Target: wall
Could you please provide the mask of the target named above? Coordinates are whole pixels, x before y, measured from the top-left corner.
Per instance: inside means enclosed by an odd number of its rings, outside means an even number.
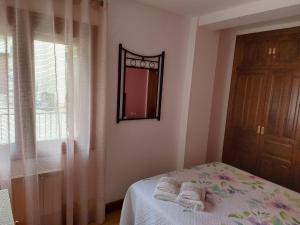
[[[192,82],[190,95],[190,99],[188,121],[188,126],[186,136],[185,167],[189,167],[203,163],[206,161],[206,155],[210,117],[212,101],[214,81],[217,60],[219,37],[219,32],[205,29],[199,27],[197,33],[196,45],[195,49],[194,62]]]
[[[257,25],[240,28],[233,30],[212,31],[204,28],[197,28],[197,20],[176,15],[128,0],[110,0],[108,10],[108,65],[107,96],[106,147],[106,201],[110,202],[123,198],[128,187],[134,182],[140,179],[178,168],[189,167],[209,161],[221,161],[226,118],[236,34],[250,31],[254,32],[260,29],[271,29],[273,25],[265,24],[268,28]],[[160,122],[153,120],[146,120],[115,123],[116,112],[118,57],[118,46],[120,42],[127,48],[141,54],[156,54],[165,49],[166,55],[162,105],[162,117]]]
[[[134,182],[140,179],[168,171],[173,170],[177,167],[180,135],[180,121],[185,120],[183,111],[186,99],[184,93],[188,91],[185,85],[187,80],[191,74],[187,74],[188,56],[191,27],[191,19],[176,15],[140,4],[133,1],[124,0],[120,1],[116,0],[110,0],[108,7],[108,66],[107,95],[106,152],[106,201],[109,202],[123,198],[128,187]],[[150,55],[160,53],[164,50],[166,51],[161,117],[161,121],[151,120],[129,121],[124,121],[116,124],[115,120],[116,116],[118,61],[118,43],[122,43],[124,47],[141,54],[145,54]]]
[[[222,157],[223,142],[225,131],[226,120],[228,103],[230,86],[234,53],[236,36],[234,31],[230,30],[225,30],[220,33],[220,40],[218,52],[218,56],[213,90],[214,90],[213,94],[211,111],[210,120],[210,124],[208,140],[207,151],[207,162],[217,161],[221,161]]]

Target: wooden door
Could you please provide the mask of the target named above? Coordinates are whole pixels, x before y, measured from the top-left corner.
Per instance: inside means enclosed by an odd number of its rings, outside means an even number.
[[[300,114],[299,110],[300,100],[300,27],[287,29],[250,34],[238,36],[235,55],[229,105],[226,126],[226,132],[224,142],[223,161],[282,185],[300,191]]]
[[[259,37],[253,36],[249,37],[244,37],[241,45],[242,51],[241,57],[241,61],[240,65],[244,67],[255,66],[263,66],[267,64],[270,59],[269,50],[272,45],[269,41],[269,40]]]
[[[295,144],[296,126],[300,100],[300,73],[291,69],[283,68],[281,69],[273,69],[269,70],[267,86],[267,94],[265,108],[264,119],[262,124],[261,137],[261,150],[259,158],[260,158],[258,172],[259,175],[269,180],[285,186],[291,187],[293,155]]]
[[[300,193],[300,165],[298,164],[296,164],[295,169],[294,185],[295,188],[294,189],[298,192]]]
[[[300,31],[297,33],[288,33],[276,36],[275,37],[272,42],[271,46],[272,50],[271,59],[272,57],[272,64],[277,64],[282,65],[299,63],[300,61]]]
[[[237,77],[230,121],[230,129],[227,142],[228,144],[227,148],[232,152],[231,156],[232,158],[227,160],[224,157],[224,161],[247,171],[251,172],[255,171],[259,149],[259,136],[257,132],[263,118],[262,110],[265,96],[265,91],[266,80],[265,71],[261,70],[239,70]]]
[[[294,153],[293,158],[293,168],[294,166],[293,172],[294,176],[293,177],[293,189],[299,192],[300,194],[300,109],[299,109],[297,122],[296,135],[296,141]]]

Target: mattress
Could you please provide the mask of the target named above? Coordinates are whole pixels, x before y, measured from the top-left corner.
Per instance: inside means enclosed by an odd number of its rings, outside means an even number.
[[[122,211],[120,225],[227,225],[231,224],[236,225],[300,225],[300,194],[233,167],[222,163],[210,163],[197,166],[191,169],[186,169],[172,172],[139,181],[131,186],[128,190],[125,197]],[[153,199],[153,192],[158,181],[161,176],[170,176],[176,178],[179,182],[190,181],[202,184],[206,189],[207,193],[205,203],[206,207],[205,211],[194,211],[183,207],[175,203]]]

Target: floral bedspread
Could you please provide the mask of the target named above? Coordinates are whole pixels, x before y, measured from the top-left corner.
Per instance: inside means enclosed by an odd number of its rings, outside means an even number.
[[[230,224],[237,225],[300,225],[300,194],[233,167],[222,163],[212,163],[193,167],[195,168],[171,172],[137,182],[130,187],[125,198],[121,218],[121,225],[178,225],[226,225]],[[205,187],[207,192],[206,199],[206,210],[203,212],[196,212],[182,207],[175,203],[160,201],[153,198],[152,193],[160,176],[170,176],[174,177],[180,181],[190,181],[201,184]]]

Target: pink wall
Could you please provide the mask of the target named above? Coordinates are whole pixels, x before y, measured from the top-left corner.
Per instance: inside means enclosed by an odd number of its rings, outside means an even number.
[[[207,161],[221,161],[222,157],[223,143],[225,131],[226,120],[231,78],[234,53],[236,36],[234,31],[229,30],[225,30],[220,33],[220,40],[218,53],[218,57],[215,76],[214,86],[214,90],[212,102],[209,133],[208,139],[207,152]]]
[[[130,0],[110,0],[108,7],[108,74],[107,83],[106,132],[106,201],[109,202],[123,198],[128,187],[137,180],[159,174],[167,171],[174,170],[177,166],[177,158],[179,149],[178,142],[181,136],[179,123],[182,119],[182,114],[184,99],[186,73],[187,53],[189,37],[190,19],[182,16],[176,15],[160,10],[140,4]],[[118,47],[119,43],[123,43],[124,47],[142,54],[151,55],[161,53],[164,49],[166,53],[162,102],[161,121],[153,120],[125,121],[116,124],[115,119],[116,118],[118,65]]]
[[[197,35],[194,59],[194,64],[192,82],[190,95],[190,99],[187,131],[186,136],[185,163],[185,167],[189,167],[203,163],[206,161],[206,153],[208,137],[210,116],[211,110],[215,72],[218,50],[219,36],[219,32],[215,31],[211,31],[203,28],[198,28]]]
[[[108,67],[106,121],[106,201],[110,202],[123,198],[128,187],[137,180],[181,167],[184,161],[187,168],[208,161],[221,160],[227,108],[230,85],[236,31],[226,30],[217,32],[199,28],[197,33],[196,46],[194,46],[195,38],[194,27],[191,19],[176,15],[140,4],[130,0],[110,0],[108,10]],[[156,54],[165,49],[166,53],[162,106],[162,117],[160,122],[153,120],[146,120],[123,122],[117,125],[115,121],[116,113],[118,61],[118,46],[120,42],[127,48],[142,54]],[[194,67],[192,72],[190,63],[194,61]]]
[[[130,118],[140,118],[145,117],[146,109],[147,86],[148,72],[148,70],[142,69],[130,68],[126,68],[125,84],[126,100],[125,115]]]

